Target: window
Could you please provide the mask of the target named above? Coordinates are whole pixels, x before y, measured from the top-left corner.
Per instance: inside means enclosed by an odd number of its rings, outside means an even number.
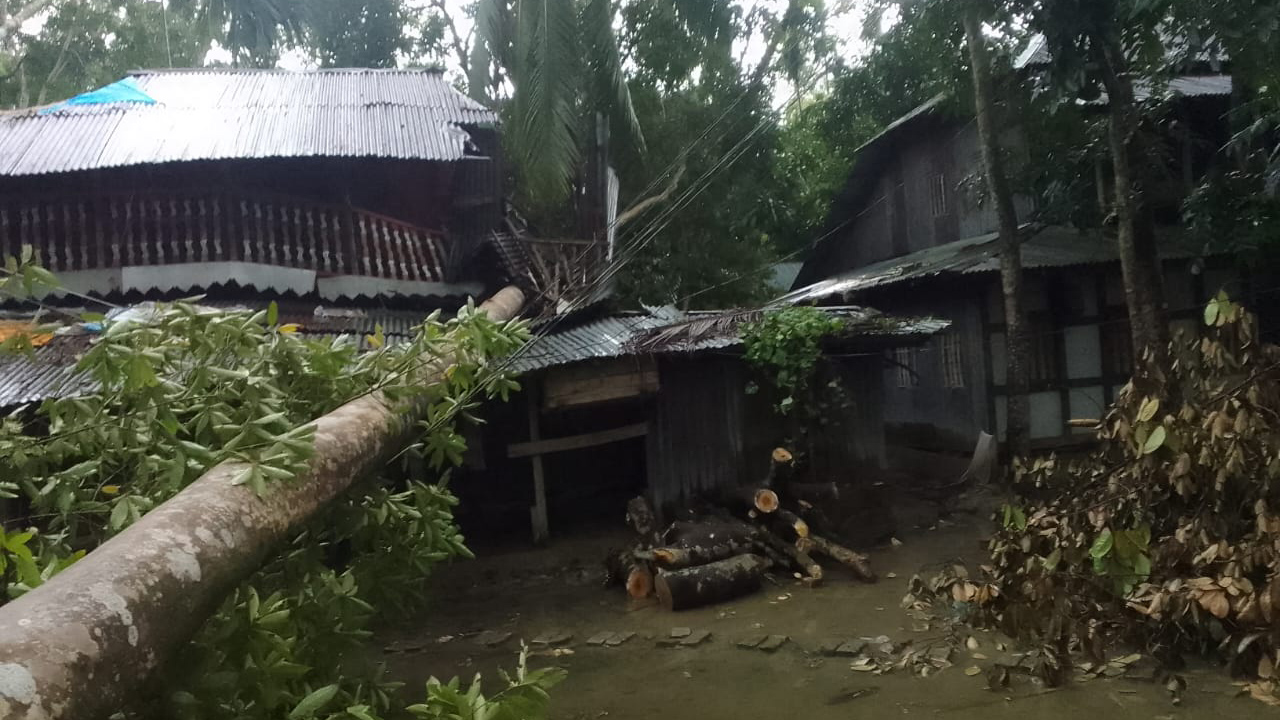
[[[893,360],[897,370],[898,388],[913,388],[919,385],[919,377],[916,371],[916,351],[912,348],[895,348]]]
[[[958,332],[951,331],[941,336],[941,356],[944,386],[950,388],[965,388],[961,338]]]
[[[929,186],[930,197],[932,216],[935,217],[945,216],[948,212],[947,201],[947,190],[945,173],[937,173],[930,179]]]
[[[1062,329],[1055,327],[1051,316],[1044,312],[1029,312],[1027,325],[1029,357],[1027,371],[1029,382],[1034,385],[1056,384],[1060,379],[1058,356],[1058,339]]]

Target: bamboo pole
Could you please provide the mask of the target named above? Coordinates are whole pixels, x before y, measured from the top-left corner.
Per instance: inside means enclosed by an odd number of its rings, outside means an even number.
[[[245,465],[225,461],[41,587],[0,608],[0,717],[4,720],[90,720],[109,716],[140,692],[154,669],[173,659],[233,588],[261,565],[271,552],[306,520],[406,444],[424,408],[397,413],[375,392],[352,401],[315,420],[315,454],[307,470],[291,481],[277,483],[263,499],[246,486],[232,484]],[[497,321],[513,318],[525,303],[522,291],[508,286],[479,307]],[[424,366],[423,383],[437,381],[447,366],[444,360]]]

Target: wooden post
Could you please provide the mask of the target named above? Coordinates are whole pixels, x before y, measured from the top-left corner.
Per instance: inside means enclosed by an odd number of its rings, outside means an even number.
[[[544,469],[541,454],[533,454],[531,458],[533,472],[535,504],[530,508],[532,533],[534,544],[542,544],[548,539],[549,533],[545,487]],[[540,440],[540,414],[538,385],[530,382],[527,397],[530,437],[531,443]]]

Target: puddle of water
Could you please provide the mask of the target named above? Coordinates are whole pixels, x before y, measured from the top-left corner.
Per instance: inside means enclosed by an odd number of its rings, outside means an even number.
[[[578,538],[544,550],[499,554],[448,568],[438,576],[431,610],[379,637],[383,645],[421,647],[421,651],[389,653],[385,658],[395,676],[409,683],[407,692],[416,692],[429,676],[469,678],[479,671],[496,683],[495,668],[512,666],[520,643],[552,628],[573,633],[573,655],[534,658],[535,664],[556,663],[569,669],[568,679],[553,691],[553,717],[562,719],[663,720],[715,720],[719,718],[829,718],[910,716],[994,720],[1005,718],[1059,720],[1082,718],[1274,718],[1275,711],[1246,697],[1235,697],[1224,674],[1210,669],[1191,672],[1181,706],[1174,706],[1161,685],[1127,680],[1095,680],[1048,691],[1021,677],[1008,690],[988,692],[983,675],[965,675],[966,667],[990,665],[961,647],[952,657],[955,666],[923,678],[901,671],[880,675],[851,671],[850,658],[822,657],[817,650],[826,639],[887,636],[899,643],[937,637],[940,631],[914,632],[912,619],[898,606],[913,572],[961,557],[971,560],[981,557],[976,525],[970,524],[906,534],[903,547],[873,553],[873,563],[883,579],[890,571],[898,576],[865,586],[834,570],[825,586],[811,590],[788,580],[737,602],[673,614],[652,605],[629,608],[621,591],[594,585],[596,564],[611,539]],[[712,639],[693,648],[656,646],[675,627],[710,630]],[[791,639],[773,654],[736,647],[738,639],[766,634],[784,634]],[[497,648],[482,647],[464,635],[486,629],[513,632],[513,638]],[[638,633],[621,647],[590,647],[584,641],[602,631]],[[994,657],[995,636],[978,631],[979,653]],[[581,570],[563,570],[575,558]]]

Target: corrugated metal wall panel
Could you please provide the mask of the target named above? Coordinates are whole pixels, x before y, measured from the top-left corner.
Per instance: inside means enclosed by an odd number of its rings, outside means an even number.
[[[658,395],[649,447],[649,493],[652,504],[661,512],[666,512],[701,494],[740,484],[744,481],[743,424],[742,414],[745,383],[741,362],[733,358],[707,357],[703,359],[664,360],[659,363],[661,390]]]

